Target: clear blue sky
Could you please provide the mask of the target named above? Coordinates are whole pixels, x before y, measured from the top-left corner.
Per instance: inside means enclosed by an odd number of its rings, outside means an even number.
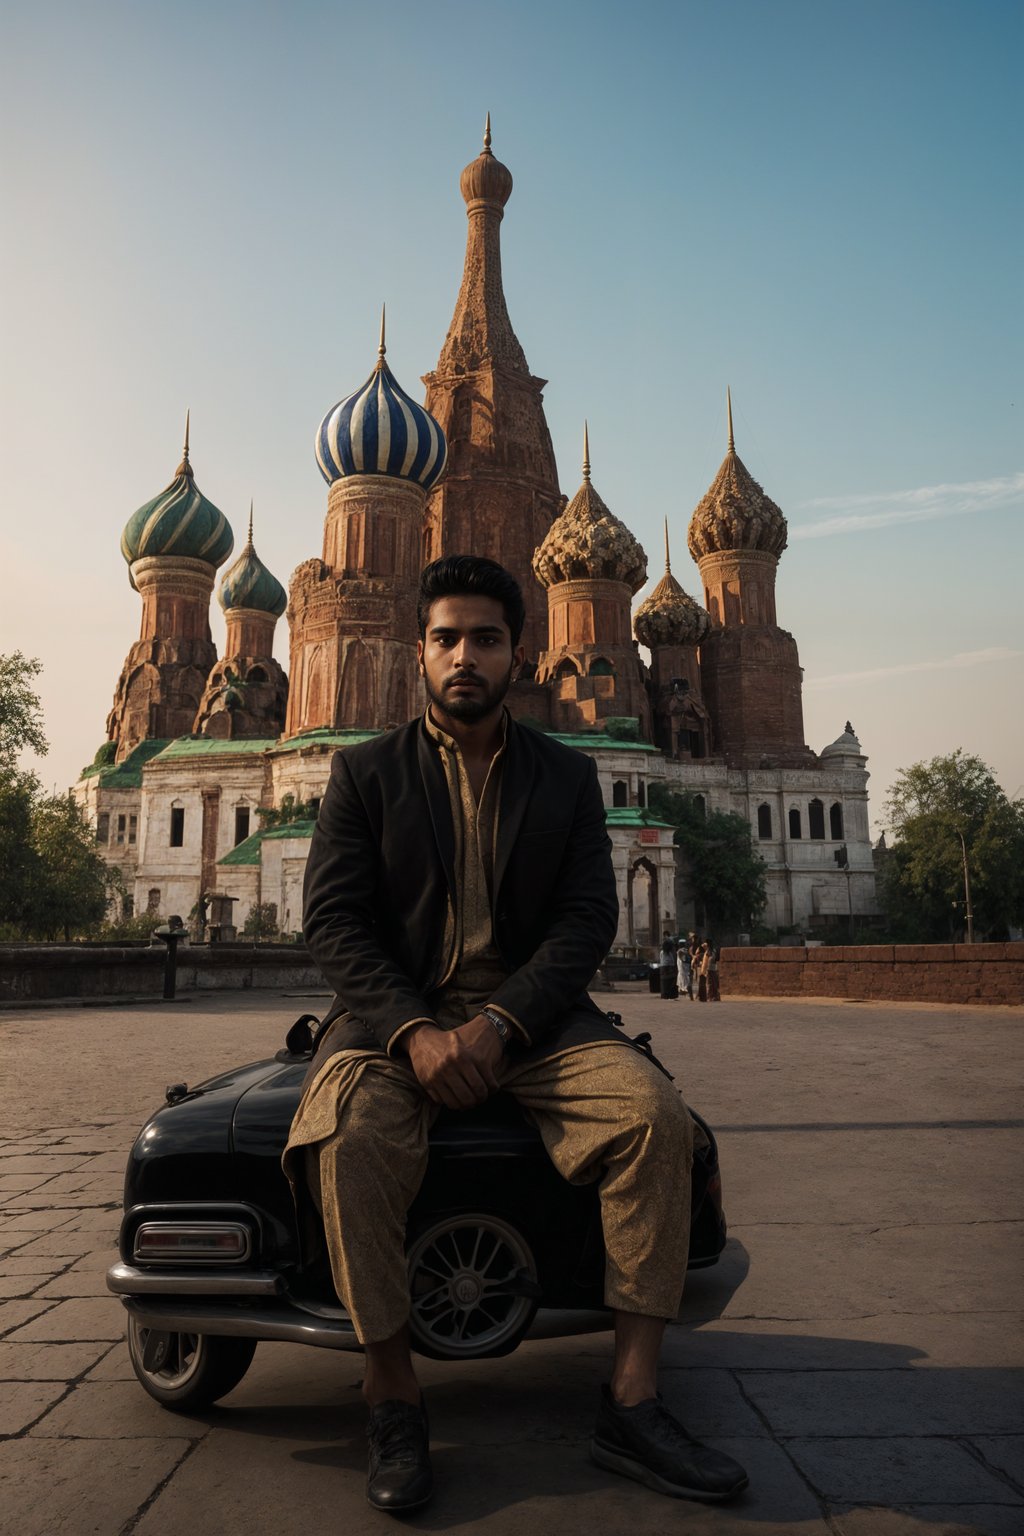
[[[2,602],[0,647],[39,655],[51,755],[40,768],[46,783],[68,784],[100,744],[116,678],[140,619],[117,543],[126,518],[173,475],[188,405],[197,482],[243,535],[251,495],[259,553],[282,580],[320,548],[327,491],[313,462],[312,433],[328,406],[361,383],[374,362],[379,303],[388,300],[390,363],[411,393],[437,359],[458,289],[466,225],[457,175],[478,150],[485,110],[516,184],[503,227],[506,294],[532,369],[550,381],[545,399],[564,492],[578,486],[582,419],[589,417],[594,484],[645,545],[657,580],[663,516],[670,517],[677,577],[699,596],[699,575],[685,550],[685,527],[725,452],[725,384],[733,386],[738,452],[789,518],[790,544],[779,569],[779,618],[801,647],[807,741],[818,750],[852,720],[870,757],[874,820],[898,767],[961,746],[990,762],[1008,793],[1024,792],[1021,379],[1021,5],[989,0],[612,3],[291,3],[8,3],[2,7],[0,102],[4,134],[2,278]]]

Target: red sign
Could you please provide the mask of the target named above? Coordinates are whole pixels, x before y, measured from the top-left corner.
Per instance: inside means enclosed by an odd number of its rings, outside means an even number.
[[[641,829],[639,833],[639,842],[642,844],[657,844],[659,840],[659,832],[655,829]]]

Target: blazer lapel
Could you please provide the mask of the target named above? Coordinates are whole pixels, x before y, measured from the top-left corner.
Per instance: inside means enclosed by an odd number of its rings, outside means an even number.
[[[417,736],[417,758],[437,850],[440,857],[453,907],[456,901],[456,885],[454,863],[455,852],[454,831],[449,794],[443,768],[438,758],[438,750],[421,723]]]
[[[496,910],[503,879],[520,830],[533,787],[534,771],[533,755],[528,749],[528,740],[509,716],[505,758],[502,774],[494,881],[493,904]]]

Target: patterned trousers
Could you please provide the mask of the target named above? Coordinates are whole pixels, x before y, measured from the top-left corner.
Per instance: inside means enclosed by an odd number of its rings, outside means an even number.
[[[678,1312],[687,1264],[693,1123],[672,1082],[641,1053],[625,1044],[593,1044],[524,1065],[506,1064],[502,1082],[537,1126],[551,1160],[563,1178],[575,1183],[598,1182],[606,1256],[605,1301],[613,1309],[668,1319]],[[437,1112],[406,1062],[375,1052],[346,1051],[333,1058],[311,1085],[296,1116],[284,1161],[292,1179],[302,1176],[321,1215],[335,1286],[362,1344],[391,1338],[408,1320],[410,1303],[405,1254],[405,1217],[426,1171],[429,1129]]]

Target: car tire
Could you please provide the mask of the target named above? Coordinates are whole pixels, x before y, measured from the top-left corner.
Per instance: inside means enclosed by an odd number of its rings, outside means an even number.
[[[515,1349],[533,1320],[540,1292],[534,1255],[523,1233],[509,1221],[486,1211],[444,1214],[412,1236],[407,1253],[411,1294],[410,1335],[414,1350],[431,1358],[452,1360],[501,1356]]]
[[[131,1316],[127,1332],[129,1356],[136,1375],[146,1392],[164,1407],[176,1412],[190,1412],[213,1404],[237,1386],[247,1372],[255,1353],[256,1340],[174,1332],[165,1333],[147,1328]]]

